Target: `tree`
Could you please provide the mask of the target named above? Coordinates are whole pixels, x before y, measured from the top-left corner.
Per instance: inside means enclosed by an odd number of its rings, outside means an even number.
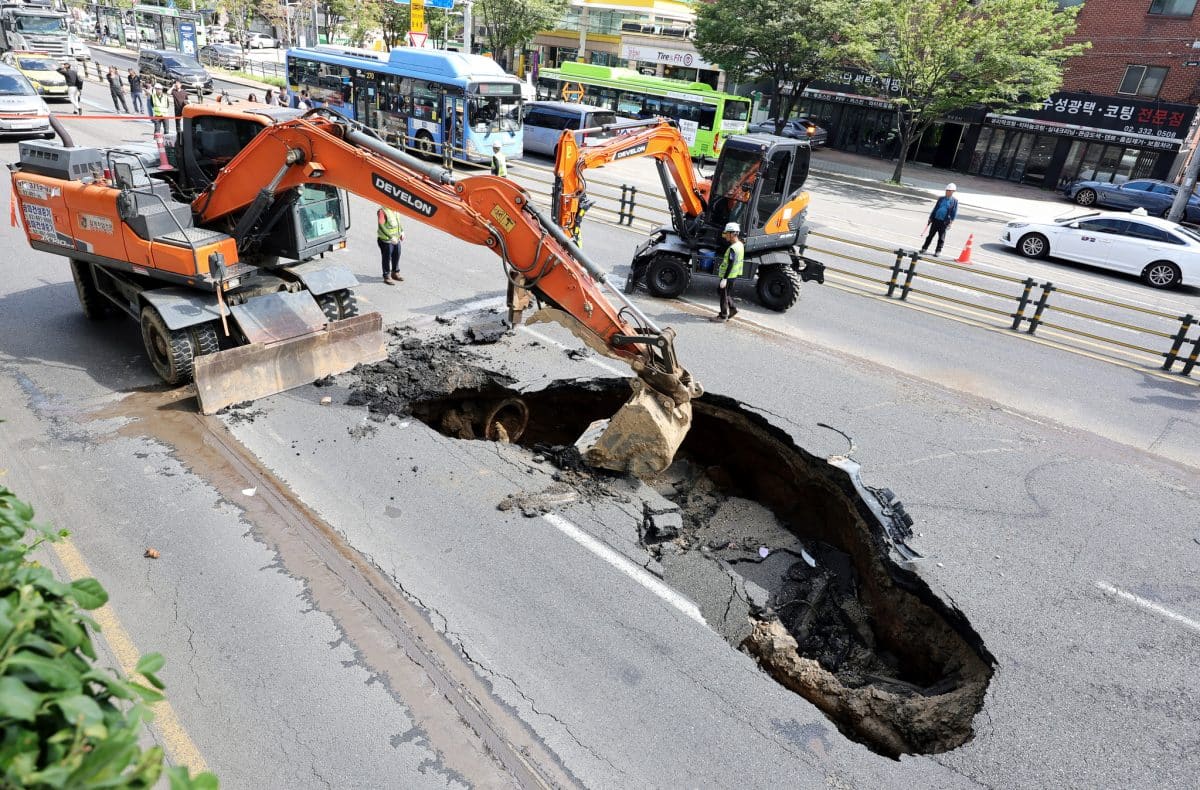
[[[1036,106],[1061,86],[1063,61],[1085,50],[1090,45],[1064,43],[1074,32],[1078,7],[1060,9],[1057,0],[865,0],[859,6],[861,17],[852,46],[855,63],[891,89],[889,97],[896,109],[900,152],[892,180],[899,182],[912,144],[940,117],[952,111],[982,104],[994,110]]]
[[[507,66],[513,49],[524,48],[539,31],[550,29],[560,21],[568,5],[567,0],[476,0],[474,7],[477,20],[484,28],[490,50],[499,62]]]
[[[842,43],[855,19],[853,0],[815,0],[803,6],[796,0],[715,0],[698,6],[695,45],[704,58],[718,65],[737,82],[770,81],[770,112],[776,120],[776,134],[780,133],[796,102],[810,83],[841,63],[848,53]]]
[[[388,51],[393,47],[405,45],[406,41],[406,35],[410,25],[409,6],[395,3],[388,0],[384,1],[379,18],[379,22],[385,47]]]

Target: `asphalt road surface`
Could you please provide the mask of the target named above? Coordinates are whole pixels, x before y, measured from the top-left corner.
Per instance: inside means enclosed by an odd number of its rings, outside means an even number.
[[[409,418],[370,422],[341,386],[302,388],[260,401],[237,417],[198,418],[188,397],[158,387],[133,321],[89,324],[79,312],[65,259],[29,251],[19,230],[9,228],[0,284],[0,481],[34,502],[40,517],[72,530],[71,545],[47,557],[64,574],[89,570],[112,592],[108,661],[128,667],[130,651],[162,651],[171,708],[152,731],[174,761],[210,767],[228,787],[650,786],[655,787],[1192,787],[1199,764],[1194,718],[1200,698],[1200,524],[1197,520],[1200,422],[1195,382],[1070,351],[835,287],[809,285],[796,309],[779,316],[745,300],[740,320],[725,326],[703,320],[716,309],[711,280],[698,279],[683,301],[637,300],[653,319],[679,330],[678,355],[708,389],[754,406],[817,457],[852,453],[869,484],[893,488],[916,519],[917,570],[965,613],[999,663],[970,742],[948,753],[888,759],[847,738],[815,707],[778,685],[645,571],[634,516],[611,502],[579,501],[557,508],[558,521],[496,509],[506,495],[545,488],[549,474],[519,449],[448,438]],[[371,205],[356,199],[351,246],[336,257],[359,274],[363,304],[424,337],[503,305],[504,280],[496,257],[409,220],[399,286],[379,282]],[[526,382],[625,374],[561,331],[539,325],[473,349],[482,363]],[[864,208],[847,189],[815,183],[815,196],[866,236],[899,233],[921,209],[908,200],[874,193]],[[639,234],[598,223],[587,231],[587,250],[621,278]],[[80,142],[110,143],[145,136],[142,123],[117,121],[74,129]]]

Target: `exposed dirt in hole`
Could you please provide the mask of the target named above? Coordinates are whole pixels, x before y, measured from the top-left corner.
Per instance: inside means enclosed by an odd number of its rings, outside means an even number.
[[[708,393],[694,403],[694,424],[671,468],[633,488],[643,501],[642,542],[662,566],[664,579],[686,591],[687,568],[708,567],[702,583],[729,596],[723,617],[735,622],[713,625],[736,646],[748,652],[779,682],[817,705],[848,736],[887,756],[950,751],[973,737],[972,719],[980,709],[996,663],[962,612],[936,595],[902,558],[913,556],[904,544],[911,523],[890,491],[865,488],[853,460],[818,458],[797,445],[787,434],[734,400]],[[386,362],[356,371],[361,382],[352,389],[351,403],[366,404],[377,414],[411,415],[451,437],[512,442],[531,448],[531,463],[555,464],[554,484],[544,491],[516,492],[499,505],[532,516],[585,498],[629,496],[629,479],[585,466],[572,444],[592,421],[612,415],[629,395],[628,383],[618,379],[555,382],[536,390],[518,391],[511,376],[491,371],[452,337],[418,343],[406,337]]]

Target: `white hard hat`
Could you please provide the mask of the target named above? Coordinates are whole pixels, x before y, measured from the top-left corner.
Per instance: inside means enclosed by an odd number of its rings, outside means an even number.
[[[494,150],[500,150],[502,146],[501,142],[499,141],[494,141],[492,146]]]
[[[957,188],[955,183],[952,182],[948,184],[947,185],[945,189],[947,191],[956,191]]]
[[[725,225],[723,233],[740,233],[740,227],[738,223],[734,222],[730,222]]]

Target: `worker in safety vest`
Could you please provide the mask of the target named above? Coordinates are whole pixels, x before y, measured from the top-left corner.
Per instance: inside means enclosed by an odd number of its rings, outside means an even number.
[[[507,166],[506,159],[501,149],[501,143],[497,141],[493,143],[493,155],[491,161],[491,174],[501,177],[507,177]]]
[[[171,115],[172,99],[163,89],[162,84],[156,84],[150,96],[150,103],[151,115],[155,133],[161,132],[165,135],[168,129],[167,120]]]
[[[739,239],[740,227],[737,222],[729,222],[724,228],[722,237],[729,245],[718,267],[717,274],[721,278],[719,284],[720,307],[718,315],[709,320],[717,322],[723,322],[736,316],[738,311],[734,304],[733,293],[733,280],[742,275],[745,255],[743,242]]]
[[[398,269],[401,250],[401,242],[406,239],[399,212],[388,207],[380,206],[377,215],[377,241],[381,253],[382,277],[385,284],[391,285],[404,279],[399,273]]]

